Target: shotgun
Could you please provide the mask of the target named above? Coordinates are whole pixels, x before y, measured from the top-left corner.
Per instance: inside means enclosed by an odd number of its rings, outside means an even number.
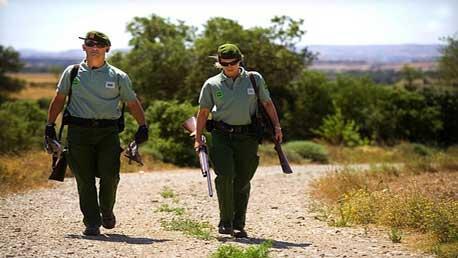
[[[202,174],[202,176],[207,178],[208,194],[211,198],[213,195],[212,184],[210,167],[209,163],[207,146],[206,145],[202,145],[197,149],[196,150],[199,161]],[[188,119],[182,124],[182,127],[188,132],[189,132],[191,137],[195,137],[196,125],[196,117],[192,117]],[[206,139],[204,135],[202,135],[202,142],[206,143]]]

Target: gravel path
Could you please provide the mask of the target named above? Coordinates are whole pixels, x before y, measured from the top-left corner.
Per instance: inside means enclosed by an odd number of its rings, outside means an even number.
[[[264,167],[259,169],[252,182],[252,192],[247,217],[247,228],[250,238],[242,240],[219,236],[214,225],[218,223],[217,199],[208,197],[206,191],[206,183],[198,170],[180,170],[161,172],[122,174],[115,211],[118,221],[116,228],[112,230],[102,229],[102,235],[97,237],[84,237],[81,233],[83,229],[77,198],[76,186],[73,178],[69,178],[63,183],[55,183],[56,188],[31,191],[27,193],[11,195],[0,199],[0,257],[194,257],[206,257],[217,249],[221,244],[230,243],[246,247],[269,239],[273,240],[272,256],[277,257],[427,257],[427,255],[410,251],[401,244],[393,244],[388,238],[386,232],[373,230],[366,232],[358,228],[335,228],[315,219],[314,214],[309,211],[310,199],[307,194],[309,181],[334,167],[321,165],[293,166],[295,173],[291,175],[285,175],[280,172],[279,167]],[[174,214],[156,211],[163,204],[186,208],[183,216],[202,221],[208,221],[213,226],[212,233],[215,237],[210,240],[201,240],[178,231],[166,231],[161,226],[161,220],[170,219]],[[176,194],[174,200],[161,197],[164,187],[170,187]]]

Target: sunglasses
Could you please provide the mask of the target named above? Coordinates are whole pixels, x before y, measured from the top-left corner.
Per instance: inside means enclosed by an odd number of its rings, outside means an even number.
[[[99,42],[91,40],[87,40],[83,43],[88,47],[94,47],[94,46],[98,48],[103,48],[107,46],[106,44]]]
[[[232,66],[236,65],[241,61],[240,59],[236,59],[236,60],[229,62],[225,62],[219,61],[219,64],[222,66],[226,67],[230,65]]]

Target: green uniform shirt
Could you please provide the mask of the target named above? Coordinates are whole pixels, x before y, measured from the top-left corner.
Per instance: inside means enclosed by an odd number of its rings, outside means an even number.
[[[222,121],[231,125],[245,125],[251,123],[251,117],[255,114],[257,107],[257,101],[256,94],[250,80],[248,73],[245,69],[241,68],[241,72],[235,81],[228,77],[222,72],[219,74],[208,79],[204,84],[201,90],[199,101],[200,108],[207,108],[211,110],[212,118],[217,121]],[[249,72],[254,74],[259,92],[261,103],[270,100],[270,95],[265,82],[261,75],[256,72]]]
[[[84,61],[80,63],[79,70],[71,86],[72,90],[70,105],[68,109],[71,115],[77,117],[91,119],[116,119],[120,117],[121,113],[119,106],[119,101],[129,102],[136,99],[136,95],[132,89],[131,82],[127,74],[106,62],[102,67],[95,69],[91,69]],[[67,96],[70,88],[70,75],[73,65],[66,68],[57,86],[57,92]]]

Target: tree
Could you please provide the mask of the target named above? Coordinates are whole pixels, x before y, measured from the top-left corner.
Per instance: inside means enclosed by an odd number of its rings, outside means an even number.
[[[441,49],[442,55],[439,60],[439,72],[442,78],[445,82],[450,84],[455,87],[458,87],[458,33],[453,37],[448,37],[442,40],[446,41],[447,45]]]
[[[408,65],[404,65],[400,72],[401,76],[405,81],[406,82],[405,85],[406,89],[410,90],[414,90],[415,89],[414,85],[414,81],[417,79],[423,78],[422,77],[422,72]]]
[[[182,22],[174,23],[167,19],[157,16],[153,14],[149,17],[135,17],[133,21],[128,24],[127,31],[132,34],[132,38],[128,44],[133,48],[128,54],[116,53],[109,61],[128,73],[132,80],[135,90],[143,97],[151,99],[163,99],[178,98],[186,76],[189,70],[192,57],[189,47],[194,38],[194,28],[187,26]]]
[[[8,77],[6,74],[12,72],[18,72],[24,66],[20,61],[19,57],[19,53],[11,47],[5,47],[0,44],[0,100],[4,98],[6,94],[13,91],[17,91],[23,88],[24,84],[22,81]]]
[[[0,45],[0,75],[5,75],[5,73],[10,72],[18,72],[22,67],[23,66],[19,58],[19,53],[16,51],[11,47],[7,47],[5,48],[4,46]]]
[[[299,79],[294,81],[291,86],[293,91],[297,97],[289,104],[288,111],[284,116],[282,121],[282,125],[285,129],[285,132],[289,139],[303,139],[312,138],[316,134],[311,130],[318,128],[322,123],[324,117],[333,113],[334,109],[331,96],[332,89],[329,84],[324,74],[316,71],[304,71]]]

